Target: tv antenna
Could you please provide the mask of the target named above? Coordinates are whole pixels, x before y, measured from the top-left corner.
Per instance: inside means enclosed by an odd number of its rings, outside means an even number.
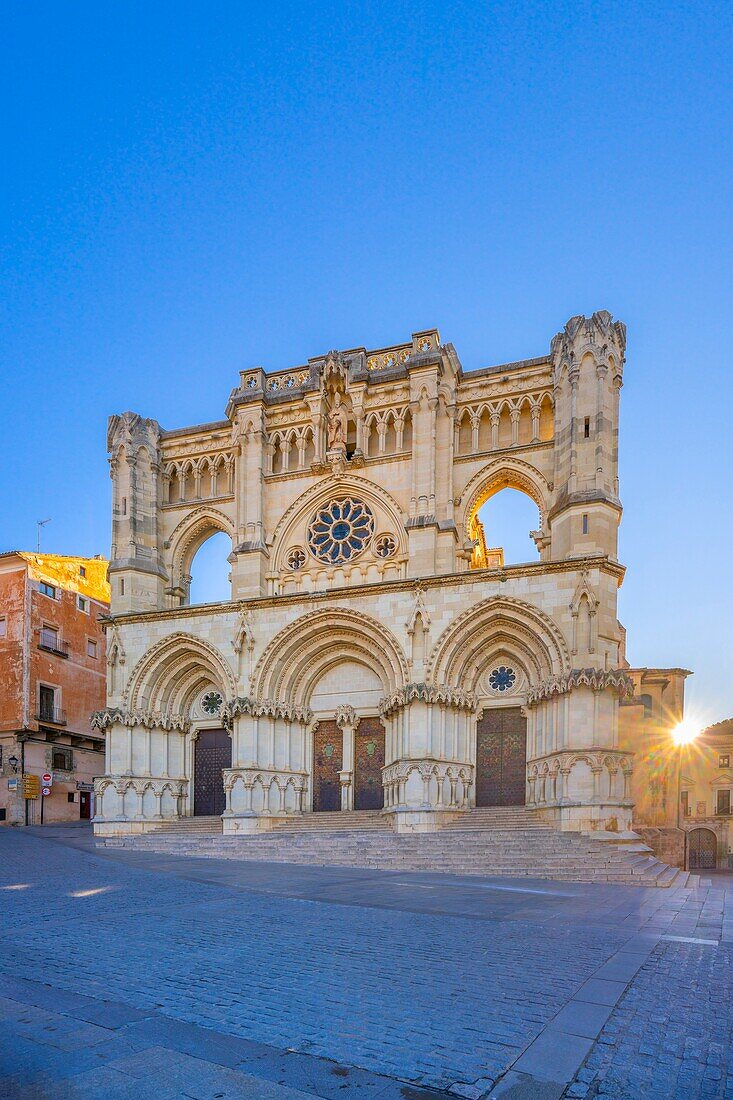
[[[40,553],[41,547],[41,531],[42,527],[52,521],[50,517],[43,520],[37,521],[37,553]]]

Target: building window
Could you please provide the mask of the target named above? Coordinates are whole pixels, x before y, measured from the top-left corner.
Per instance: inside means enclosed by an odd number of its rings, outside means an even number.
[[[125,592],[125,583],[124,579],[120,579],[119,586],[119,592],[120,596],[124,596]]]
[[[77,594],[77,606],[78,610],[85,613],[89,613],[89,600],[85,597]]]
[[[730,815],[731,809],[731,790],[718,790],[717,792],[716,813],[720,815]]]
[[[7,633],[7,621],[5,617],[0,617],[0,638],[6,637]]]
[[[86,577],[86,567],[84,566],[80,566],[79,569],[79,573],[81,577]]]
[[[582,520],[582,531],[583,535],[588,534],[588,515],[583,513]]]
[[[40,628],[39,644],[42,649],[55,653],[62,653],[63,651],[59,639],[59,633],[57,628],[46,626]]]
[[[73,767],[73,758],[71,749],[54,748],[52,754],[52,770],[70,771]]]
[[[97,642],[91,639],[87,639],[87,653],[88,657],[95,659],[97,658]]]
[[[75,793],[73,792],[68,792],[67,795],[67,799],[68,803],[74,803],[75,801]]]
[[[586,439],[590,438],[590,417],[585,417],[584,422],[584,436]]]
[[[730,754],[719,754],[719,762],[718,766],[722,769],[726,769],[730,768]]]
[[[681,791],[681,802],[682,812],[684,816],[690,816],[689,791]]]
[[[42,684],[39,687],[39,716],[41,720],[54,721],[55,702],[56,692],[54,688]]]
[[[644,708],[644,717],[651,717],[653,713],[653,703],[652,696],[648,694],[642,694],[640,698]]]
[[[40,583],[40,592],[44,594],[53,599],[57,599],[57,590],[55,586],[46,582],[42,581]]]

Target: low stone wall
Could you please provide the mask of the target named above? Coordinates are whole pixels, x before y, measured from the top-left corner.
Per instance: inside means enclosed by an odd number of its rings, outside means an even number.
[[[685,869],[685,835],[684,830],[673,828],[659,828],[638,826],[634,825],[634,830],[652,850],[656,858],[669,865]]]

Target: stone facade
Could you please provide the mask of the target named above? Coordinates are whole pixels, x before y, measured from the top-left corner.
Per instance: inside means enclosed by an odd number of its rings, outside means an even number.
[[[564,829],[623,830],[631,825],[633,748],[620,742],[619,702],[633,693],[615,604],[624,570],[617,558],[619,397],[625,357],[625,327],[603,311],[571,319],[541,357],[465,373],[454,348],[431,329],[396,347],[328,353],[288,372],[243,371],[227,405],[225,421],[169,432],[131,412],[110,418],[108,439],[114,495],[107,705],[94,721],[107,735],[106,775],[98,783],[97,833],[143,832],[162,821],[205,811],[210,793],[196,786],[197,757],[223,770],[225,833],[266,829],[284,815],[308,813],[315,805],[344,810],[377,799],[398,829],[428,829],[476,804],[476,767],[496,773],[498,798],[516,798],[500,781],[521,752],[525,802]],[[537,506],[536,562],[505,567],[501,550],[488,547],[479,516],[481,505],[505,486],[525,492]],[[216,530],[232,537],[230,603],[189,607],[191,561],[201,544]],[[383,754],[381,790],[375,792],[373,760]],[[518,717],[505,728],[494,718],[509,706]],[[224,727],[229,735],[225,749],[208,734]]]

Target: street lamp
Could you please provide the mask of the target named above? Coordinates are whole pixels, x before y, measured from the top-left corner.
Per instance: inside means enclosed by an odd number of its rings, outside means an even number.
[[[14,773],[17,773],[19,761],[15,755],[11,755],[8,760],[8,762]]]
[[[683,719],[672,731],[672,738],[674,745],[678,748],[677,805],[677,828],[680,829],[681,780],[682,753],[684,748],[694,743],[700,731],[687,719]]]

